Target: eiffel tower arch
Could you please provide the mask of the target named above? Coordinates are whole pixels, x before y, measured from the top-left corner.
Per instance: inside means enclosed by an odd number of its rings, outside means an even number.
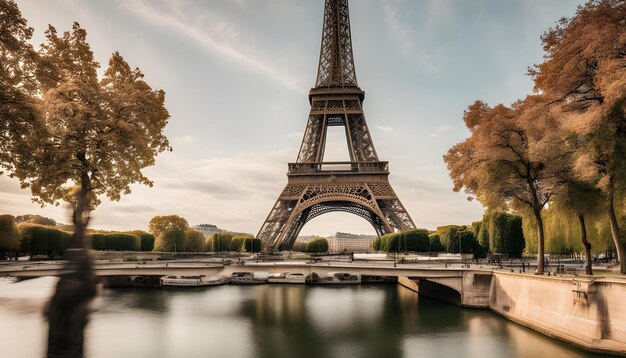
[[[331,212],[347,212],[361,217],[370,223],[378,235],[415,228],[414,223],[389,183],[389,163],[379,160],[367,125],[362,106],[366,94],[358,86],[353,56],[349,15],[348,0],[326,0],[325,5],[321,47],[316,85],[309,91],[310,112],[296,163],[288,163],[288,181],[257,235],[263,242],[265,251],[286,250],[291,248],[303,226],[315,217]],[[350,162],[324,162],[327,129],[332,126],[344,126]]]

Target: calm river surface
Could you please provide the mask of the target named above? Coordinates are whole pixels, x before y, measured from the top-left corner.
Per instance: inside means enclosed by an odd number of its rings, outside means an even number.
[[[509,322],[487,311],[463,309],[421,297],[409,290],[395,285],[369,285],[340,287],[282,286],[276,285],[242,286],[225,285],[216,287],[184,290],[105,289],[96,302],[86,336],[87,356],[91,358],[128,357],[338,357],[577,357],[594,357]],[[47,327],[42,315],[42,308],[56,281],[52,278],[41,278],[17,283],[0,278],[0,357],[40,357],[44,356]]]

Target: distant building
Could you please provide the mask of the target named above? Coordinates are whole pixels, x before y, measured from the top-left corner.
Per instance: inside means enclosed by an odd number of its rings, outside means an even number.
[[[296,240],[296,242],[307,243],[318,237],[319,236],[313,235],[310,235],[306,236],[298,236]]]
[[[365,235],[358,235],[338,232],[336,235],[327,238],[329,246],[329,252],[333,253],[350,252],[360,252],[371,251],[372,247],[372,243],[377,236]]]
[[[209,224],[201,224],[193,227],[193,229],[197,230],[201,232],[206,236],[210,236],[216,233],[222,232],[226,231],[224,230],[219,228],[215,225]]]

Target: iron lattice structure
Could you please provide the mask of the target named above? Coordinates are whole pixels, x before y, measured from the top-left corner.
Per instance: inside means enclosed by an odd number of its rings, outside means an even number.
[[[326,0],[319,64],[316,85],[309,93],[310,114],[296,163],[288,163],[288,184],[280,195],[257,235],[263,242],[265,250],[269,251],[290,249],[303,226],[315,217],[331,212],[347,212],[360,216],[371,224],[378,235],[415,228],[412,220],[388,182],[389,171],[388,162],[379,161],[362,108],[364,93],[358,86],[353,56],[348,4],[348,0]],[[324,152],[328,126],[344,126],[350,162],[324,162]]]

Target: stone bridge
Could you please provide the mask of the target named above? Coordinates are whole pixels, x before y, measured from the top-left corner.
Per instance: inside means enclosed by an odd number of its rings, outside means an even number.
[[[282,262],[276,263],[252,263],[225,265],[219,263],[170,261],[170,262],[122,263],[96,263],[95,274],[102,277],[121,276],[154,276],[177,275],[222,275],[229,276],[234,272],[297,273],[307,276],[314,273],[322,277],[333,272],[342,272],[367,276],[376,276],[397,278],[399,283],[424,295],[448,301],[465,307],[489,307],[489,289],[491,282],[492,270],[485,270],[450,268],[428,268],[417,265],[403,265],[394,268],[391,264],[329,263]],[[10,276],[24,278],[47,276],[58,276],[64,272],[63,262],[47,263],[29,263],[7,264],[0,266],[0,276]]]

